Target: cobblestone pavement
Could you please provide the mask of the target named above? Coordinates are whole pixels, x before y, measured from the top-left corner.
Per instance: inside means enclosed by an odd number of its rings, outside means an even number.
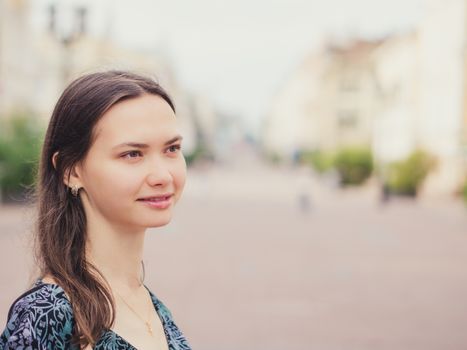
[[[213,350],[311,349],[322,350],[458,350],[467,348],[467,209],[457,201],[421,201],[395,200],[382,207],[378,202],[378,196],[371,187],[361,190],[336,191],[331,185],[311,181],[304,187],[304,175],[295,171],[237,167],[204,171],[191,171],[184,196],[178,206],[172,223],[166,227],[148,230],[145,255],[147,271],[146,283],[169,307],[194,349]],[[4,325],[9,304],[25,289],[32,273],[27,230],[32,221],[32,214],[24,208],[2,207],[0,211],[0,275],[1,281],[0,308],[0,328]]]

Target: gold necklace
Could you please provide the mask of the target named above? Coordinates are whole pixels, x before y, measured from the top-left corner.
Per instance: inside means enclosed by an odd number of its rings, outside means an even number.
[[[152,336],[153,336],[153,330],[152,326],[150,322],[151,309],[149,309],[148,315],[148,319],[146,320],[143,319],[134,309],[116,290],[115,292],[126,305],[146,326],[149,334]]]

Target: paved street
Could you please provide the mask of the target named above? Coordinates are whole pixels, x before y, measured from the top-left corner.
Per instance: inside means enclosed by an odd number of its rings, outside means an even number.
[[[147,284],[171,310],[194,349],[207,350],[427,350],[459,350],[467,348],[467,208],[457,201],[423,201],[395,200],[384,206],[379,205],[377,193],[370,186],[362,190],[337,191],[330,183],[309,182],[305,187],[306,176],[298,171],[236,166],[229,168],[191,172],[184,197],[177,208],[173,222],[166,227],[149,231],[146,243]],[[3,328],[9,304],[25,289],[32,271],[26,231],[33,219],[31,213],[22,208],[2,207],[0,214],[0,262],[1,266],[0,323]],[[300,209],[298,194],[307,188],[310,196],[308,211]]]

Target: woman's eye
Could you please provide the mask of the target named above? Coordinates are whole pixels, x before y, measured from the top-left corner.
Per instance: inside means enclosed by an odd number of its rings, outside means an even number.
[[[142,155],[140,151],[131,151],[129,152],[128,152],[122,155],[123,158],[135,158]]]
[[[175,153],[181,149],[181,146],[179,145],[173,145],[169,147],[168,150],[169,152],[174,153]]]

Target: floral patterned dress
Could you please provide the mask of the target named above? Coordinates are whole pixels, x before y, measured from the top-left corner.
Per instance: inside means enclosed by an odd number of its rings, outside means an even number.
[[[74,322],[71,305],[67,298],[63,289],[58,285],[44,283],[39,279],[32,288],[17,299],[13,304],[10,310],[6,327],[0,337],[0,350],[7,350],[11,349],[20,350],[63,350],[68,349],[75,350],[79,348],[71,344],[72,331]],[[153,293],[149,291],[154,307],[162,322],[169,350],[191,350],[187,341],[174,322],[171,313],[165,306]],[[135,350],[137,349],[112,330],[106,330],[93,348],[97,350],[113,350],[122,349]]]

